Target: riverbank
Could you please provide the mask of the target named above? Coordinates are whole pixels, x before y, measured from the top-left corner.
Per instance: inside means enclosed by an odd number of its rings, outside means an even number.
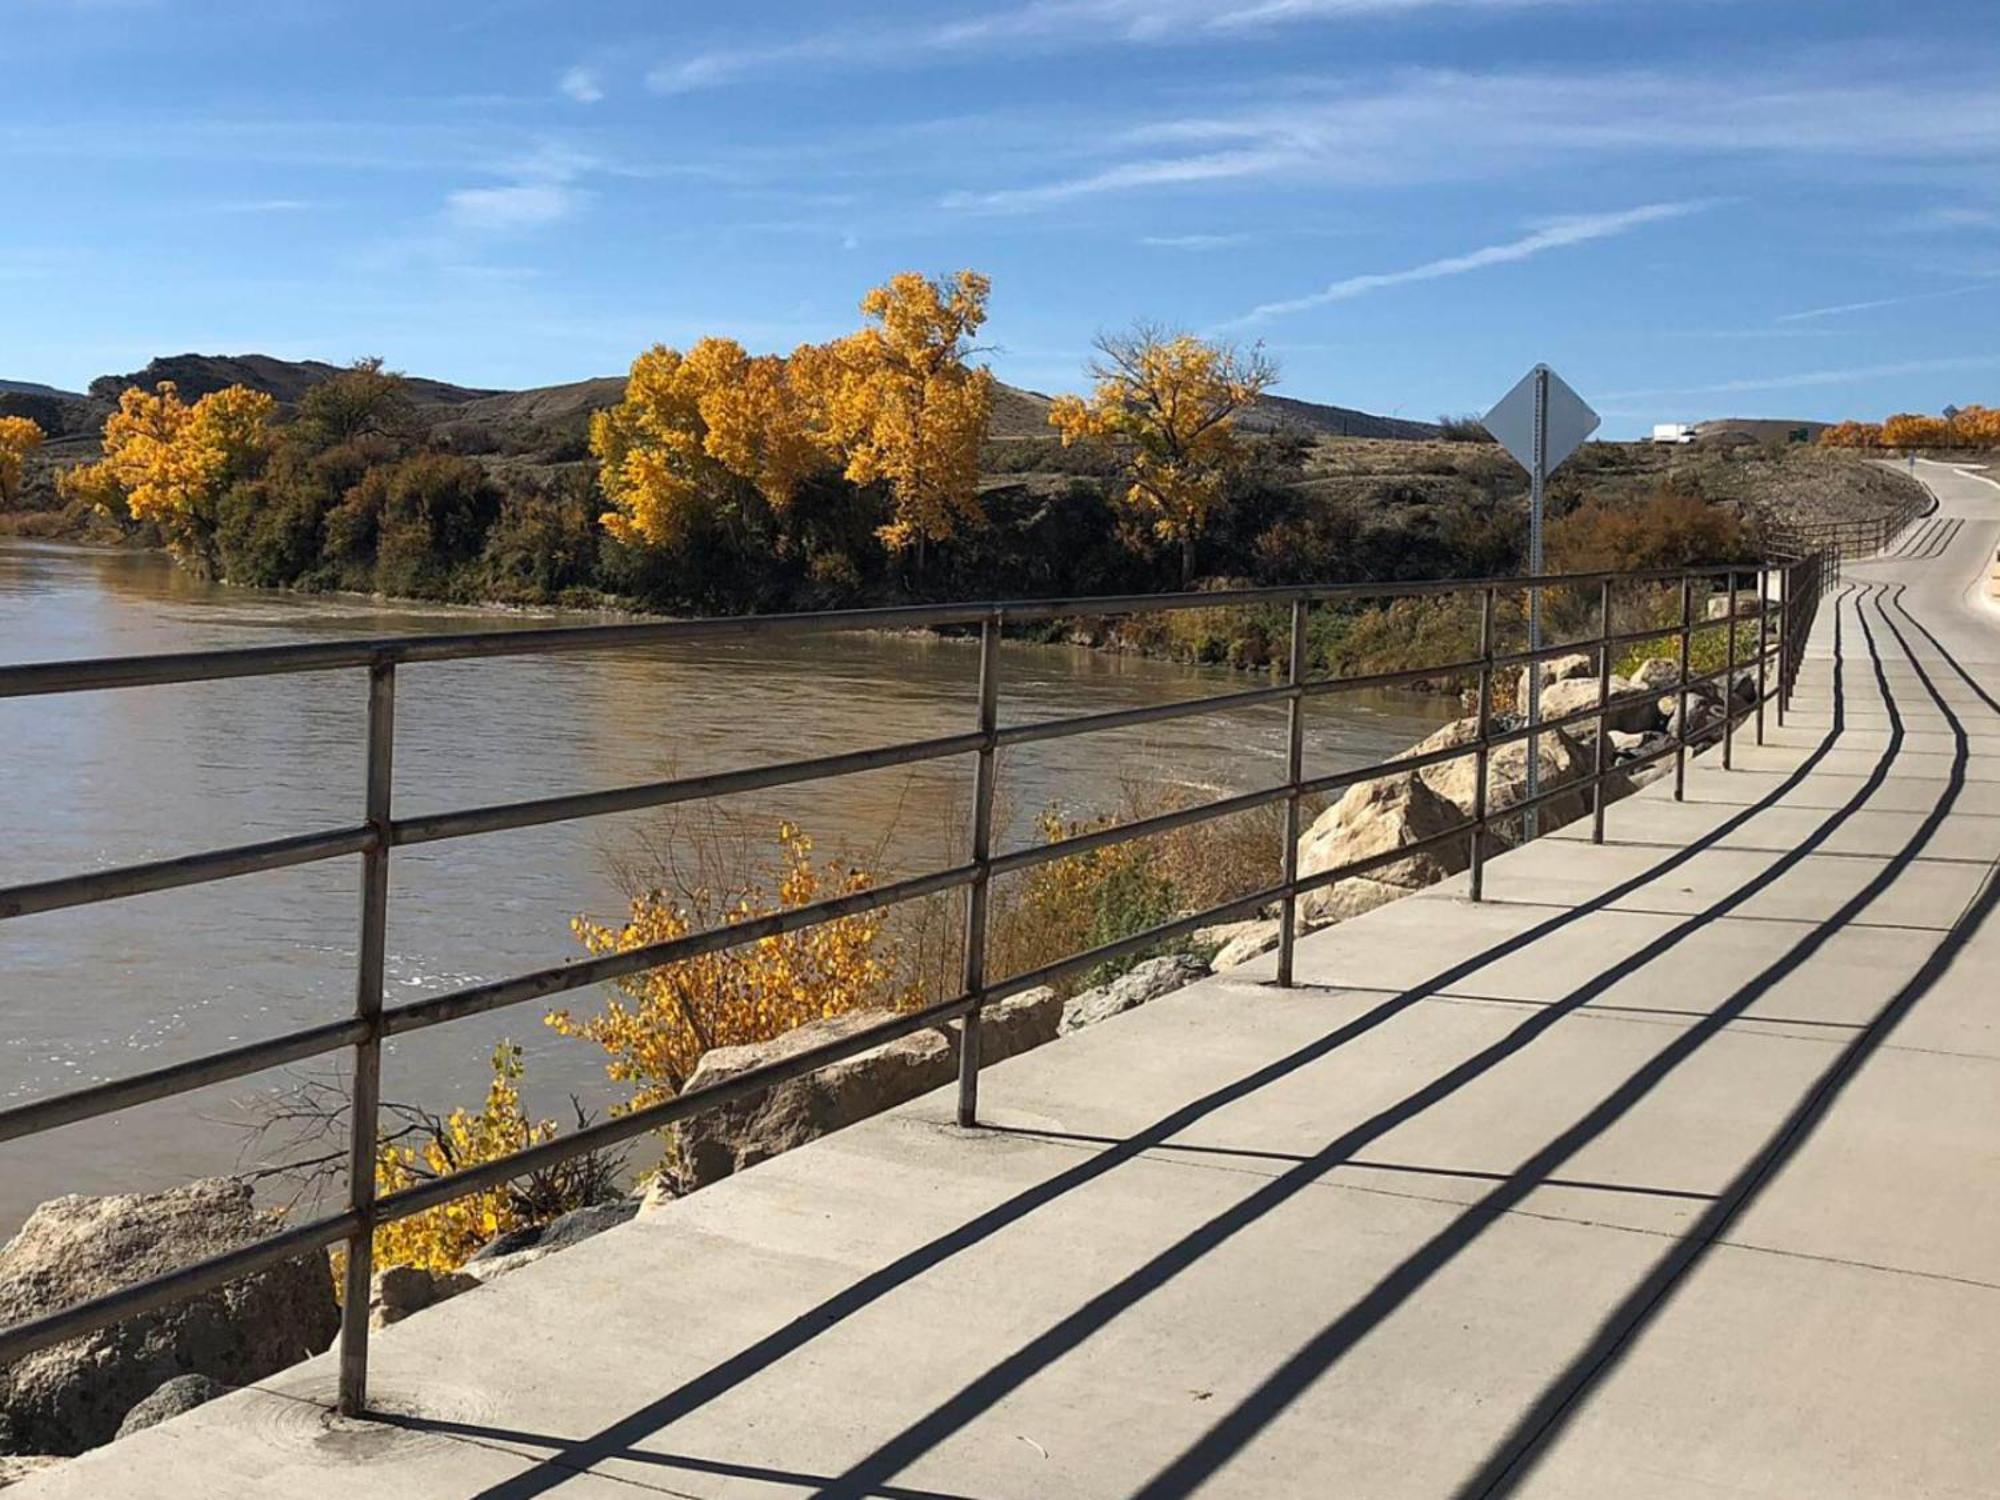
[[[813,640],[687,643],[672,650],[408,667],[400,677],[396,748],[399,815],[638,783],[962,733],[977,715],[975,653],[957,639],[856,633]],[[0,825],[13,830],[5,881],[28,882],[352,822],[360,805],[367,692],[360,674],[334,673],[194,687],[0,701],[10,772],[0,779]],[[334,863],[7,923],[7,988],[34,998],[0,1049],[0,1101],[14,1103],[342,1015],[352,1003],[353,868]],[[865,773],[824,786],[772,790],[671,817],[647,812],[398,851],[388,985],[404,1001],[564,961],[580,952],[568,924],[581,913],[606,921],[627,909],[631,870],[715,838],[736,854],[765,855],[781,819],[808,830],[822,855],[848,858],[887,879],[953,864],[965,827],[968,763],[951,761]],[[147,554],[10,542],[0,548],[0,635],[13,655],[71,658],[538,625],[541,615],[215,587]],[[1098,737],[1017,746],[1003,758],[1000,835],[1015,844],[1035,840],[1042,811],[1082,820],[1120,811],[1133,791],[1204,801],[1265,786],[1285,763],[1283,706],[1187,717]],[[143,1133],[106,1120],[71,1127],[10,1168],[0,1199],[0,1232],[59,1192],[128,1191],[232,1171],[242,1146],[233,1090],[151,1106]],[[548,1033],[537,1014],[501,1013],[399,1040],[389,1049],[391,1095],[434,1105],[477,1100],[496,1044],[522,1043],[537,1118],[566,1118],[572,1091],[594,1109],[612,1102],[599,1055]],[[1241,682],[1223,671],[1069,646],[1004,645],[1005,704],[1009,722],[1117,711],[1225,692]],[[1350,694],[1313,717],[1307,742],[1313,763],[1335,770],[1385,759],[1456,711],[1418,695]]]

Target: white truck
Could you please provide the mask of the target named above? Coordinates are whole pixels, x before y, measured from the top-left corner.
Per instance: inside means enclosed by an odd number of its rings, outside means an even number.
[[[1667,423],[1653,425],[1651,441],[1656,444],[1685,444],[1692,443],[1698,434],[1696,424]]]

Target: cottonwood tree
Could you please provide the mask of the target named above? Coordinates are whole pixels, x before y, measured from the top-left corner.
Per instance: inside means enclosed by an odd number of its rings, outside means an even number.
[[[1900,413],[1887,418],[1882,427],[1882,442],[1884,446],[1901,449],[1946,447],[1950,444],[1951,432],[1944,418],[1914,413]]]
[[[864,296],[859,306],[871,325],[831,345],[802,347],[790,358],[795,380],[813,412],[816,440],[842,464],[846,479],[860,487],[880,483],[887,487],[893,517],[877,534],[893,552],[916,548],[920,567],[927,543],[949,541],[961,528],[983,526],[986,517],[978,499],[979,448],[991,414],[991,372],[969,365],[973,338],[986,319],[990,279],[972,270],[934,279],[912,272],[899,273]]]
[[[891,550],[918,549],[984,520],[977,493],[979,448],[991,408],[991,375],[968,364],[972,338],[984,320],[989,282],[975,271],[935,280],[905,272],[867,293],[860,306],[872,324],[830,344],[802,346],[787,358],[748,355],[734,340],[705,337],[685,352],[657,345],[634,360],[622,402],[594,417],[590,436],[603,490],[614,508],[602,518],[611,535],[634,546],[675,547],[706,521],[734,517],[754,493],[782,523],[801,487],[817,474],[836,469],[854,487],[880,486],[893,516],[877,533]]]
[[[1089,397],[1064,396],[1053,403],[1048,417],[1066,446],[1081,442],[1099,445],[1117,456],[1126,484],[1123,506],[1139,533],[1180,545],[1182,585],[1193,581],[1197,541],[1225,499],[1226,481],[1241,455],[1233,420],[1277,380],[1277,369],[1258,345],[1247,350],[1141,324],[1127,333],[1101,336],[1095,343],[1100,355],[1087,367],[1096,387]]]
[[[43,443],[45,434],[37,422],[24,416],[0,416],[0,507],[11,507],[19,497],[27,458]]]
[[[253,474],[271,449],[270,423],[277,407],[271,396],[234,385],[186,404],[172,382],[162,382],[153,393],[129,387],[103,427],[101,462],[73,467],[58,483],[66,497],[88,499],[110,511],[119,502],[131,520],[156,524],[178,560],[214,572],[218,501],[231,485]]]
[[[703,338],[685,353],[659,344],[639,356],[631,368],[623,400],[592,418],[590,438],[604,492],[615,508],[601,518],[609,533],[628,544],[670,547],[684,540],[692,528],[726,508],[741,483],[750,486],[776,512],[786,510],[804,479],[830,462],[808,433],[807,407],[793,387],[785,361],[774,356],[751,357],[733,339]]]

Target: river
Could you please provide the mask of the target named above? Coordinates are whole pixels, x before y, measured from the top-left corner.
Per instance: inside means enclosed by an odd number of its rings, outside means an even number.
[[[412,666],[398,672],[396,812],[401,815],[650,780],[957,732],[973,721],[975,654],[965,641],[859,634],[799,641],[685,645],[600,655]],[[0,701],[0,886],[360,821],[366,674],[346,672]],[[0,1105],[18,1102],[341,1016],[352,1005],[357,862],[350,859],[0,923]],[[568,959],[579,952],[566,924],[580,911],[612,919],[624,909],[620,874],[667,849],[684,856],[699,829],[765,849],[778,818],[795,819],[825,852],[863,860],[887,878],[961,857],[969,757],[734,799],[713,814],[637,814],[410,848],[394,856],[387,978],[391,1004]],[[0,662],[257,645],[298,640],[547,625],[553,617],[225,589],[193,580],[157,555],[0,541]],[[1196,716],[1144,728],[1021,747],[1002,760],[1003,848],[1027,838],[1042,807],[1077,817],[1116,811],[1132,788],[1180,788],[1206,798],[1270,783],[1282,765],[1283,712],[1276,708]],[[147,1191],[244,1162],[243,1102],[277,1079],[246,1080],[0,1147],[0,1234],[39,1201],[62,1192]],[[554,1115],[573,1091],[600,1108],[609,1096],[597,1048],[554,1036],[526,1006],[399,1040],[386,1049],[384,1095],[438,1109],[477,1102],[493,1042],[507,1036],[526,1046],[530,1104]],[[1249,685],[1230,673],[1072,648],[1010,645],[1003,649],[1003,723],[1181,699]],[[1309,773],[1377,760],[1430,731],[1451,709],[1419,695],[1345,695],[1309,722]]]

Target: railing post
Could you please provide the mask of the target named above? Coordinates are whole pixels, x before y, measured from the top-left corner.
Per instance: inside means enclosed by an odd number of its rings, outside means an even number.
[[[1729,575],[1727,600],[1728,618],[1724,704],[1724,720],[1722,758],[1723,770],[1732,769],[1733,727],[1735,716],[1735,672],[1737,659],[1736,646],[1738,596],[1737,574],[1732,570]]]
[[[359,1416],[367,1410],[367,1366],[380,1085],[380,1038],[378,1029],[383,1002],[394,740],[395,669],[392,661],[378,659],[370,666],[365,779],[365,817],[375,839],[364,853],[356,989],[356,1017],[369,1024],[369,1032],[355,1046],[350,1102],[349,1207],[357,1216],[357,1228],[348,1240],[340,1341],[338,1408],[344,1415]]]
[[[1476,721],[1475,781],[1470,853],[1470,896],[1475,903],[1483,898],[1483,872],[1487,825],[1487,790],[1491,717],[1496,589],[1489,585],[1482,592],[1480,636],[1480,669]]]
[[[1290,988],[1294,983],[1294,958],[1297,905],[1297,848],[1300,835],[1305,703],[1302,690],[1307,670],[1306,654],[1309,599],[1303,595],[1293,603],[1287,683],[1293,691],[1288,708],[1287,782],[1282,873],[1285,891],[1281,906],[1281,928],[1276,980],[1279,987]]]
[[[1592,843],[1602,844],[1604,835],[1610,703],[1612,612],[1612,583],[1607,577],[1600,586],[1600,637],[1598,669],[1599,714],[1597,728],[1592,806]]]
[[[1775,707],[1777,728],[1784,728],[1788,690],[1788,665],[1790,645],[1790,578],[1792,563],[1786,562],[1780,565],[1778,572],[1777,643],[1777,687]]]
[[[984,1004],[987,919],[990,888],[991,835],[995,783],[1000,621],[996,614],[981,622],[977,723],[984,742],[977,754],[971,820],[971,859],[976,871],[967,896],[962,959],[962,990],[972,1001],[961,1027],[957,1117],[959,1126],[971,1129],[977,1122],[981,1014]]]
[[[1674,795],[1676,801],[1684,800],[1686,764],[1690,742],[1688,685],[1692,628],[1692,579],[1684,573],[1681,582],[1681,623],[1679,653],[1678,716],[1677,722]]]

